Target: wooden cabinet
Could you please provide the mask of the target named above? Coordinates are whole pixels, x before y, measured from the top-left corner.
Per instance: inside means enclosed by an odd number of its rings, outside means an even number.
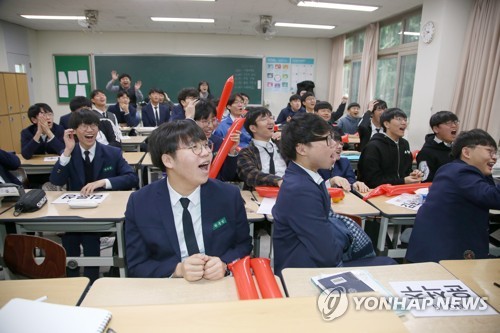
[[[21,153],[21,146],[20,133],[22,129],[30,125],[31,123],[27,116],[27,111],[30,105],[27,80],[27,75],[22,73],[12,73],[0,72],[0,148],[7,151],[14,151],[17,153]]]

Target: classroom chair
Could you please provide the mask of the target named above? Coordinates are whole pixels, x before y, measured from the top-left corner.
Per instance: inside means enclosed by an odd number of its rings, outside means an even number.
[[[36,279],[45,278],[57,278],[66,276],[66,251],[61,245],[51,240],[37,236],[13,234],[6,235],[4,246],[4,261],[7,268],[14,274]],[[35,253],[40,250],[44,253],[43,262],[39,264],[35,261]]]

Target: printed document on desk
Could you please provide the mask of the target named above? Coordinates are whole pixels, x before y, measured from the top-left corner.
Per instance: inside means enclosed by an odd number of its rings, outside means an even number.
[[[272,209],[274,206],[276,202],[276,198],[263,198],[260,204],[259,208],[257,212],[259,214],[272,214]]]
[[[76,201],[80,200],[91,201],[96,203],[99,204],[104,201],[109,194],[110,193],[100,193],[98,192],[93,194],[86,196],[79,193],[65,193],[52,202],[54,204],[67,204],[71,201]]]

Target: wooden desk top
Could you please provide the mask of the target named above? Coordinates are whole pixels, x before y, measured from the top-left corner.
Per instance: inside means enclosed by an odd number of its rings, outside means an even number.
[[[257,212],[259,208],[259,205],[257,199],[255,199],[251,191],[240,191],[243,198],[245,202],[245,208],[248,220],[251,222],[253,220],[262,220],[266,217],[262,214],[258,214]]]
[[[20,154],[16,154],[19,158],[21,163],[21,167],[26,166],[51,166],[55,165],[56,161],[57,160],[49,161],[44,161],[44,158],[49,157],[58,157],[59,155],[52,154],[42,155],[33,155],[31,159],[24,159],[22,155]]]
[[[152,162],[150,153],[148,151],[144,157],[141,164],[144,166],[153,166],[153,163]]]
[[[493,282],[500,284],[500,259],[478,259],[476,260],[443,260],[439,262],[441,265],[457,278],[459,279],[481,297],[488,297],[488,301],[486,301],[500,313],[500,288],[494,285]]]
[[[13,298],[21,298],[33,300],[47,295],[47,300],[44,302],[67,305],[77,305],[77,304],[89,283],[89,279],[85,277],[79,277],[75,278],[64,278],[42,279],[12,280],[4,280],[0,281],[0,308]]]
[[[355,195],[351,193],[345,193],[344,199],[337,203],[332,203],[332,208],[334,212],[354,215],[361,216],[378,216],[380,213],[380,211],[371,205],[361,199]]]
[[[100,221],[105,220],[114,220],[123,219],[128,199],[132,191],[119,191],[101,192],[104,193],[109,193],[109,195],[97,208],[87,209],[72,209],[66,204],[53,204],[52,202],[64,193],[79,193],[77,192],[51,191],[47,191],[46,194],[48,202],[39,210],[31,213],[23,213],[16,217],[13,214],[13,210],[12,209],[0,215],[0,220],[38,220],[43,218],[49,221],[51,217],[62,217],[91,219]]]
[[[194,282],[189,282],[184,279],[178,278],[100,278],[93,284],[82,303],[82,306],[100,307],[115,306],[155,305],[166,304],[197,303],[233,301],[237,301],[238,297],[236,285],[233,277],[226,277],[216,281],[201,280]],[[277,276],[276,279],[278,285],[282,291],[285,296],[280,280]]]
[[[394,197],[390,197],[383,195],[368,199],[368,201],[376,207],[380,212],[382,216],[393,217],[415,217],[417,212],[413,210],[386,203],[386,201]]]
[[[147,138],[146,136],[131,136],[127,138],[122,138],[122,144],[140,144],[144,142]]]
[[[107,307],[112,313],[112,318],[109,326],[119,333],[138,332],[199,332],[254,332],[261,330],[267,332],[298,332],[302,333],[306,330],[313,332],[381,332],[385,333],[406,331],[398,317],[390,311],[347,311],[345,315],[330,322],[323,321],[317,306],[315,297],[308,298],[255,300],[212,303],[164,305]]]
[[[368,271],[373,277],[376,280],[391,293],[396,294],[388,282],[395,281],[440,280],[452,280],[457,278],[437,263],[417,263],[411,264],[382,266],[333,268],[287,268],[282,271],[285,285],[290,297],[294,297],[315,296],[319,295],[319,289],[311,282],[310,278],[320,274],[337,273],[357,269]],[[498,332],[500,316],[453,317],[450,321],[450,317],[438,317],[416,318],[409,313],[401,317],[401,319],[407,329],[411,332],[475,332]]]
[[[128,164],[134,166],[140,164],[143,159],[145,155],[145,153],[143,152],[123,152],[123,156],[125,160],[126,160]]]
[[[355,144],[356,144],[360,143],[360,139],[358,135],[348,135],[348,143]]]

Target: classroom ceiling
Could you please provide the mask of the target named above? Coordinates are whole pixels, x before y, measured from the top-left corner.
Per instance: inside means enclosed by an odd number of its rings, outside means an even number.
[[[303,23],[329,25],[335,25],[336,29],[330,30],[304,29],[276,27],[276,37],[330,38],[361,28],[372,22],[380,21],[422,5],[423,0],[321,0],[325,2],[333,2],[381,6],[378,10],[371,12],[361,12],[299,7],[294,4],[294,0],[218,0],[214,2],[207,2],[182,0],[47,0],[0,0],[0,19],[12,23],[36,30],[81,31],[87,29],[79,25],[77,21],[29,20],[21,17],[20,14],[43,15],[84,15],[84,10],[98,10],[98,21],[93,31],[97,33],[114,32],[158,32],[251,35],[259,36],[256,30],[261,15],[271,15],[274,22]],[[215,18],[215,24],[155,22],[151,21],[152,16],[196,18]]]

